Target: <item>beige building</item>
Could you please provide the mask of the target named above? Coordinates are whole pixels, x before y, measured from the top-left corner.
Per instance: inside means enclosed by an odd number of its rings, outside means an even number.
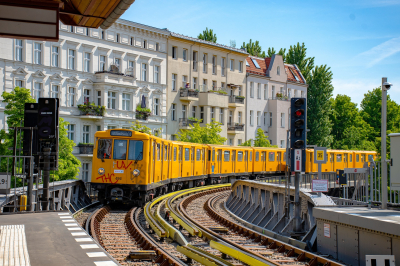
[[[180,129],[188,129],[194,118],[201,119],[201,126],[214,120],[222,123],[222,136],[227,138],[227,145],[238,145],[245,141],[245,130],[246,118],[245,114],[246,76],[246,68],[245,64],[248,53],[244,50],[235,48],[177,34],[172,32],[168,39],[167,72],[167,114],[168,118],[167,131],[168,139],[174,140]]]

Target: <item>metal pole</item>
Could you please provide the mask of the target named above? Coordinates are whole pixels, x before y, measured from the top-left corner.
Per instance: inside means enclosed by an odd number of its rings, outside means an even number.
[[[294,217],[294,232],[301,232],[301,226],[300,213],[301,209],[299,197],[299,193],[300,183],[301,173],[297,172],[295,174],[295,193],[294,198],[295,202]]]
[[[382,174],[382,209],[387,209],[388,196],[387,193],[387,173],[386,152],[386,122],[387,117],[386,113],[387,101],[387,91],[384,86],[383,83],[387,82],[387,78],[383,77],[385,78],[382,78],[382,87],[381,85],[382,93],[382,106],[381,115],[382,113],[381,122],[381,152]]]
[[[318,180],[322,180],[322,172],[321,174],[322,170],[322,166],[321,163],[318,163]],[[321,192],[318,192],[318,197],[321,197]]]
[[[32,158],[26,159],[28,162],[28,167],[27,171],[28,175],[28,179],[27,198],[28,211],[33,211],[33,167],[34,167],[33,162],[32,156],[33,134],[33,128],[31,128],[29,133],[30,133],[29,151],[29,155]]]
[[[43,172],[43,200],[42,204],[44,212],[49,210],[49,191],[50,171],[50,158],[51,148],[43,148],[44,163]]]

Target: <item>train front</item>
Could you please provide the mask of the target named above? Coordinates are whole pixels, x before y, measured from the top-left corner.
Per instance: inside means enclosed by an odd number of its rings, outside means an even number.
[[[146,194],[147,188],[148,160],[149,148],[149,135],[126,129],[111,129],[113,130],[99,131],[95,133],[95,141],[92,164],[91,187],[98,192],[98,197],[100,201],[107,202],[119,202],[140,205],[147,201]]]

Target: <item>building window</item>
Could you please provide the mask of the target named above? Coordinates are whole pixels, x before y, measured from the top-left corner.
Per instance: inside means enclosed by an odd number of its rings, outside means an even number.
[[[40,43],[34,43],[34,64],[38,64],[41,65],[42,63],[42,44]]]
[[[221,82],[221,88],[224,89],[225,87],[225,83],[223,82]],[[233,91],[231,88],[231,93]],[[231,95],[233,95],[232,93]]]
[[[177,87],[176,89],[177,85],[176,83],[177,81],[177,74],[172,74],[172,91],[176,91]]]
[[[239,61],[239,72],[243,72],[243,61]]]
[[[212,59],[212,74],[216,75],[217,68],[216,63],[217,65],[217,56],[214,55]]]
[[[275,86],[272,86],[272,99],[276,99],[275,88]]]
[[[158,51],[159,51],[159,47],[160,47],[158,42],[157,44],[156,42],[155,50]]]
[[[212,81],[212,88],[213,90],[217,90],[217,81]]]
[[[24,81],[22,80],[15,80],[15,87],[18,87],[23,88],[24,86]]]
[[[103,39],[104,41],[105,37],[105,31],[102,30],[101,33],[101,39]]]
[[[131,98],[130,94],[124,93],[122,93],[122,110],[127,111],[131,110],[130,109],[130,101],[131,103],[130,98]]]
[[[263,116],[264,120],[263,123],[265,127],[267,124],[267,112],[264,112],[264,118]]]
[[[116,34],[116,42],[118,42],[119,44],[120,40],[120,34]]]
[[[116,92],[110,92],[109,90],[108,95],[108,109],[116,109]]]
[[[160,100],[158,98],[154,98],[154,115],[158,116],[159,115],[160,105]]]
[[[203,79],[203,91],[207,91],[208,90],[207,85],[208,82],[207,79]]]
[[[196,106],[192,106],[192,117],[195,118],[196,118]]]
[[[84,60],[84,71],[86,72],[90,72],[90,68],[91,54],[86,52],[85,51]]]
[[[257,121],[257,126],[260,126],[260,120],[261,112],[259,111],[257,111],[257,119],[256,123]]]
[[[224,118],[223,120],[224,116],[224,109],[222,108],[220,108],[219,122],[223,124],[224,124]]]
[[[197,89],[197,79],[195,76],[193,79],[193,89]]]
[[[134,45],[134,38],[132,36],[130,39],[130,44],[131,46]]]
[[[51,98],[59,98],[59,85],[52,85],[51,88]]]
[[[68,101],[67,105],[71,107],[75,106],[75,88],[73,87],[69,87],[68,90],[68,94],[67,101]]]
[[[285,148],[285,140],[281,140],[280,143],[280,148]]]
[[[143,48],[145,48],[146,50],[147,45],[147,41],[145,40],[143,40]]]
[[[176,121],[176,104],[172,104],[171,113],[171,120]]]
[[[187,106],[186,105],[182,105],[182,118],[186,118],[186,116]]]
[[[36,100],[37,104],[40,97],[41,91],[43,87],[43,84],[41,83],[35,82],[34,85],[33,95],[31,96]]]
[[[128,63],[128,67],[132,72],[133,75],[134,71],[133,73],[134,67],[134,61],[129,61]]]
[[[264,100],[267,100],[268,98],[268,89],[267,84],[264,84]]]
[[[155,66],[155,70],[154,81],[156,83],[160,83],[159,76],[160,70],[160,66]]]
[[[229,118],[228,123],[232,125],[233,119],[233,111],[229,111]]]
[[[187,76],[183,75],[182,78],[182,88],[186,88],[186,87],[187,83],[186,85],[187,81]]]
[[[88,28],[86,28],[86,36],[90,36],[90,29]]]
[[[16,39],[15,42],[15,60],[18,61],[23,61],[23,41],[18,39]]]
[[[288,99],[289,99],[293,98],[291,96],[291,89],[288,89]]]
[[[241,145],[242,143],[242,139],[238,139],[238,145]],[[238,154],[238,160],[242,161],[242,159],[239,159],[239,152]]]
[[[74,26],[69,26],[69,32],[72,32],[73,34],[74,30]]]
[[[207,55],[205,52],[203,55],[203,73],[207,73]]]
[[[69,69],[74,70],[75,70],[75,50],[70,49],[68,55],[69,59],[68,63],[69,61]]]
[[[221,58],[221,76],[225,76],[225,58]]]
[[[234,71],[234,60],[232,59],[230,59],[230,71]]]
[[[68,124],[67,128],[68,138],[70,140],[74,141],[75,131],[75,125],[73,124]]]
[[[197,51],[193,51],[193,71],[197,71]]]
[[[183,61],[187,61],[187,52],[188,50],[187,49],[183,49]]]
[[[88,182],[89,180],[89,163],[83,163],[82,166],[82,179],[84,182]]]
[[[106,69],[106,56],[100,55],[100,71],[105,71]]]
[[[277,69],[277,75],[280,75],[280,66],[278,66]]]
[[[177,47],[173,46],[172,49],[172,57],[173,59],[177,59]]]
[[[242,86],[239,86],[238,93],[239,96],[242,96]]]
[[[101,126],[99,125],[96,126],[96,131],[101,131]]]
[[[254,113],[253,115],[254,111],[251,110],[250,113],[250,125],[253,126],[253,117]]]
[[[84,89],[83,95],[84,99],[84,103],[89,103],[90,101],[90,90],[88,89]]]
[[[200,118],[201,122],[204,122],[204,107],[200,107]]]
[[[118,69],[119,71],[120,65],[120,59],[119,58],[115,58],[114,60],[114,64]]]
[[[214,115],[215,107],[211,107],[210,116],[212,122],[212,119],[214,119]]]
[[[89,139],[90,133],[90,126],[88,125],[84,125],[83,128],[83,137],[82,142],[85,143],[90,143]]]
[[[147,81],[147,65],[144,63],[142,63],[142,81]]]
[[[103,105],[101,103],[101,91],[97,91],[97,105],[99,106]]]
[[[262,84],[258,83],[257,92],[257,98],[260,99],[261,99],[261,85]]]
[[[250,97],[253,98],[254,98],[254,83],[252,82],[250,82]]]
[[[272,127],[273,117],[272,116],[272,112],[270,112],[269,115],[269,127]]]
[[[238,112],[238,123],[241,124],[242,124],[242,112]]]
[[[54,67],[58,67],[59,65],[59,47],[55,46],[52,46],[52,66]]]
[[[281,127],[284,128],[285,126],[285,113],[281,113]]]

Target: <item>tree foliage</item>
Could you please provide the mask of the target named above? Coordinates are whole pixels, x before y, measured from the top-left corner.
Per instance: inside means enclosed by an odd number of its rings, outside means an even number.
[[[151,135],[151,133],[152,133],[150,128],[145,125],[142,124],[136,121],[131,122],[132,125],[130,126],[130,130],[131,128],[132,130],[144,133]]]
[[[314,68],[314,62],[315,58],[313,57],[307,57],[307,48],[306,48],[304,43],[303,42],[301,46],[298,42],[296,45],[291,45],[286,55],[285,56],[285,62],[289,64],[296,64],[301,72],[307,83],[310,83],[309,79]]]
[[[23,126],[24,115],[25,103],[35,103],[35,101],[32,97],[29,89],[17,87],[11,92],[2,92],[3,102],[7,104],[4,112],[7,116],[7,124],[9,128],[14,127]]]
[[[260,45],[259,46],[259,41],[252,42],[252,39],[250,39],[249,43],[247,43],[243,42],[243,46],[242,44],[241,49],[245,48],[249,54],[255,56],[263,58],[265,58],[265,51],[262,51],[262,49]]]
[[[208,29],[208,27],[206,27],[206,28],[203,32],[199,34],[197,38],[200,39],[207,41],[213,42],[216,43],[217,41],[217,37],[215,33],[214,33],[212,29]]]
[[[207,144],[223,144],[227,139],[224,137],[220,136],[221,131],[222,133],[221,123],[217,122],[213,119],[212,121],[204,126],[200,126],[200,121],[198,121],[194,125],[190,125],[190,130],[180,130],[177,137],[179,141],[196,143]]]
[[[247,146],[251,147],[252,146],[252,142],[254,142],[254,147],[278,147],[275,145],[271,145],[267,135],[265,135],[264,131],[260,128],[258,128],[256,134],[254,141],[251,139],[248,140],[244,142],[240,145],[238,146]]]
[[[272,47],[268,48],[267,53],[267,57],[271,57],[275,54],[282,55],[284,63],[285,61],[286,63],[286,48],[281,48],[277,54],[275,50],[275,49]]]

